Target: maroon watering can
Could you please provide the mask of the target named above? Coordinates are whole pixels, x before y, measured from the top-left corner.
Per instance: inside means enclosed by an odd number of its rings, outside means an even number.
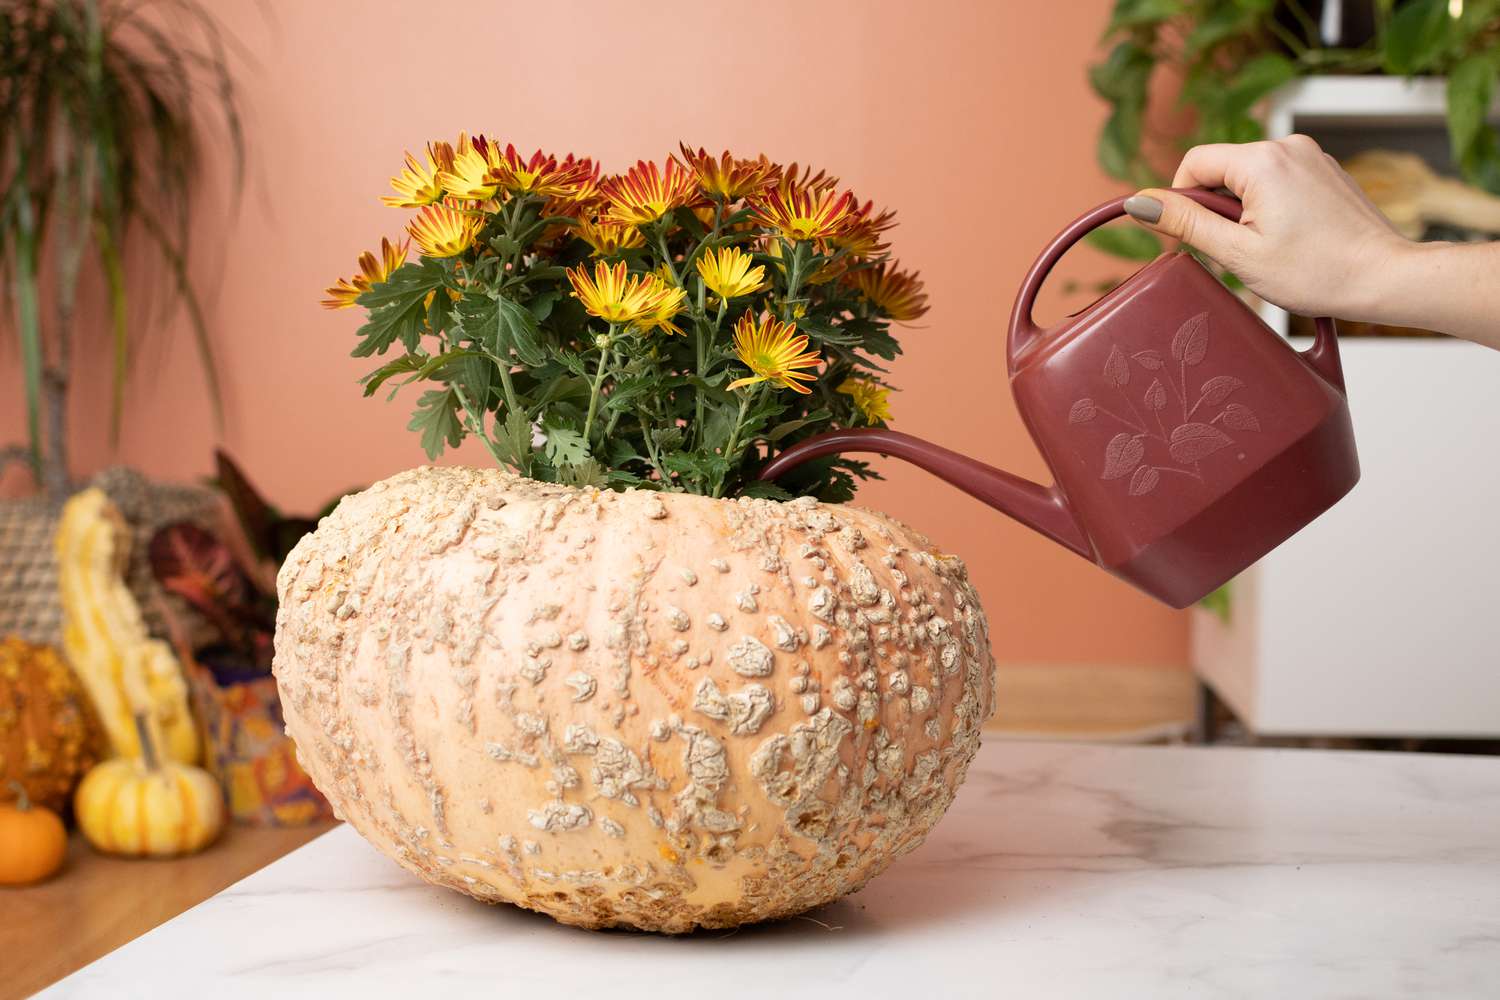
[[[843,429],[811,438],[780,453],[760,474],[769,480],[808,460],[837,452],[876,452],[913,463],[1083,556],[1167,604],[1184,608],[1226,582],[1328,509],[1356,485],[1359,469],[1333,321],[1319,317],[1313,347],[1299,354],[1188,253],[1165,252],[1090,306],[1047,330],[1032,322],[1033,301],[1047,274],[1065,251],[1089,231],[1124,214],[1122,198],[1101,205],[1063,230],[1029,270],[1011,313],[1007,354],[1010,383],[1022,417],[1057,481],[1051,486],[1039,485],[909,435],[885,429]],[[1205,190],[1181,192],[1235,222],[1240,216],[1240,202]]]

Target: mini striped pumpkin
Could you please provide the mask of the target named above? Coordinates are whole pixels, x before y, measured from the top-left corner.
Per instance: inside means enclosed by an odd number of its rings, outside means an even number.
[[[104,853],[129,857],[170,857],[194,853],[213,843],[225,824],[223,796],[217,782],[202,768],[160,759],[147,717],[142,713],[135,718],[143,754],[140,758],[114,758],[98,765],[87,774],[77,791],[74,804],[79,828],[94,848]]]

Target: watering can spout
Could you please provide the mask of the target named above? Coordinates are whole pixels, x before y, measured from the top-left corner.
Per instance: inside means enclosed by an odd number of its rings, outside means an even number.
[[[840,430],[818,436],[788,448],[762,469],[759,478],[772,481],[799,465],[830,454],[855,452],[876,453],[901,459],[923,469],[1082,556],[1093,560],[1092,548],[1058,487],[1045,487],[912,436],[882,428]]]

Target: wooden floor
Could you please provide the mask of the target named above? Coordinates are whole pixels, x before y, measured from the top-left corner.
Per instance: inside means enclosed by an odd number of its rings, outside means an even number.
[[[217,843],[196,857],[166,861],[107,858],[92,851],[74,831],[65,868],[49,881],[29,887],[0,887],[0,1000],[27,996],[189,908],[331,828],[335,824],[323,823],[307,827],[285,829],[231,826]]]

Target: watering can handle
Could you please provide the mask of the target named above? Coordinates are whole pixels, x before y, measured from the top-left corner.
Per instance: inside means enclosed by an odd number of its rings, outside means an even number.
[[[1007,351],[1008,370],[1013,376],[1017,367],[1017,358],[1045,331],[1034,323],[1032,314],[1035,298],[1052,268],[1073,245],[1094,229],[1126,214],[1124,207],[1125,197],[1119,197],[1100,205],[1078,219],[1057,235],[1035,262],[1023,281],[1011,314]],[[1315,338],[1312,347],[1301,356],[1327,380],[1342,391],[1344,382],[1333,320],[1327,317],[1315,318]],[[1172,189],[1233,222],[1239,222],[1242,208],[1239,199],[1202,188]]]

